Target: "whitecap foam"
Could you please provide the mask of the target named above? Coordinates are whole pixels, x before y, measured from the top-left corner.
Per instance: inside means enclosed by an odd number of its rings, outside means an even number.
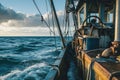
[[[49,70],[49,66],[48,68],[47,65],[44,63],[41,63],[37,64],[30,66],[23,70],[14,70],[7,74],[2,76],[0,76],[0,80],[19,80],[30,79],[28,78],[33,79],[37,80],[42,79],[43,75],[42,77],[43,74],[47,74],[48,71],[43,71],[45,70]],[[42,69],[41,70],[41,68],[42,68]]]
[[[4,80],[13,75],[17,74],[21,72],[20,70],[15,70],[13,71],[12,71],[9,73],[3,76],[0,76],[0,80]]]

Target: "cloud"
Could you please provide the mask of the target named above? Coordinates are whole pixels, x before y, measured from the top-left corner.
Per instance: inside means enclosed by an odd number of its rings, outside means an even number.
[[[0,5],[0,24],[4,26],[21,26],[19,27],[24,26],[30,26],[28,27],[32,26],[36,26],[40,25],[43,26],[41,21],[40,20],[41,16],[40,18],[40,15],[32,15],[28,16],[28,15],[22,13],[18,13],[13,10],[9,8],[4,7],[1,3]]]
[[[1,3],[0,6],[0,25],[5,26],[9,26],[24,27],[33,27],[34,25],[34,27],[38,26],[42,26],[40,27],[45,26],[45,23],[41,21],[41,16],[37,14],[35,15],[29,15],[29,16],[25,14],[21,13],[18,13],[11,9],[12,8],[8,8],[4,7]],[[47,14],[43,14],[44,19],[48,22],[51,23],[52,23],[52,16],[49,12],[49,17],[48,19],[48,14],[46,13]],[[58,11],[57,14],[59,17],[60,22],[62,22],[64,12],[63,14],[63,11]]]
[[[17,36],[22,35],[20,36],[25,35],[32,35],[30,36],[37,35],[43,35],[41,36],[49,35],[50,31],[49,30],[45,24],[45,23],[41,21],[41,16],[37,14],[33,15],[29,15],[21,13],[15,12],[13,9],[7,8],[0,4],[0,36],[5,35],[9,36],[8,35],[12,36],[13,35]],[[43,15],[44,19],[51,24],[53,23],[52,17],[51,13],[49,13],[49,17],[48,18],[48,13],[44,14]],[[58,17],[61,25],[62,23],[63,25],[64,13],[63,11],[57,11],[57,12]],[[63,26],[62,24],[61,26]]]
[[[4,26],[0,26],[0,36],[49,36],[50,32],[48,28],[44,27],[12,27]]]
[[[25,15],[21,13],[17,13],[13,10],[9,8],[5,8],[1,3],[0,5],[0,22],[2,22],[6,21],[10,19],[20,20],[24,19]]]
[[[44,26],[43,22],[41,22],[40,17],[39,15],[35,15],[33,16],[25,17],[23,18],[25,19],[21,20],[10,19],[5,22],[2,22],[1,25],[4,26],[8,26],[21,27],[33,27],[40,26]]]

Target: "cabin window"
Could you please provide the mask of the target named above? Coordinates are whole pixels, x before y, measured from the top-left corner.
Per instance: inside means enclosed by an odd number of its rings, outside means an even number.
[[[113,21],[113,13],[108,13],[107,18],[107,22],[112,23]]]
[[[80,25],[83,23],[84,19],[84,9],[83,7],[80,11]]]

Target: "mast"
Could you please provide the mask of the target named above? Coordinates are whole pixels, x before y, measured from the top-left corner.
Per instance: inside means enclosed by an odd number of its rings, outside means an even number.
[[[65,44],[62,32],[60,26],[56,12],[54,5],[53,0],[50,0],[50,5],[55,18],[55,22],[60,36],[62,41],[63,48],[65,48]]]
[[[116,0],[116,14],[115,27],[115,36],[114,41],[116,41],[120,42],[120,0]]]

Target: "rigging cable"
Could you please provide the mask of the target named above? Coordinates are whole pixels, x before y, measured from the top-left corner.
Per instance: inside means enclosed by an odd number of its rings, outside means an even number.
[[[66,15],[67,13],[66,14],[64,9],[63,23],[63,26],[62,24],[64,31],[64,37],[66,42],[67,40],[68,30],[67,29],[68,25],[67,27],[68,18],[67,20],[68,15]]]
[[[71,26],[70,28],[71,24],[71,19],[69,18],[71,18],[69,13],[67,13],[66,15],[66,19],[65,23],[66,21],[65,27],[66,25],[66,35],[65,35],[69,42],[70,38],[69,36],[72,35],[71,30]]]
[[[63,25],[64,33],[65,33],[66,28],[65,30],[66,26],[65,28],[65,18],[63,18],[63,22],[61,23],[63,23],[62,27]],[[64,16],[62,17],[65,17],[65,9],[64,12]]]
[[[50,26],[50,18],[49,13],[47,0],[45,0],[46,5],[46,9],[48,16],[48,23]]]
[[[68,31],[68,27],[67,29],[69,22],[68,23],[69,18],[68,20],[69,16],[69,14],[68,13],[64,14],[66,15],[65,18],[65,33],[64,31],[65,35],[65,37],[66,39],[69,32]]]
[[[52,35],[54,35],[55,45],[56,51],[57,49],[57,44],[55,32],[55,27],[54,22],[53,13],[52,16],[52,21],[54,34]],[[50,12],[52,13],[52,11]]]
[[[63,19],[64,33],[66,38],[67,33],[67,14],[64,9],[64,17],[63,17],[64,19]],[[64,17],[65,17],[65,18]]]
[[[47,0],[45,0],[46,10],[47,11],[48,23],[49,27],[51,24],[50,25],[50,20],[49,13]],[[50,30],[50,34],[51,36],[51,32]]]
[[[70,16],[68,14],[68,25],[67,23],[68,30],[67,31],[68,35],[67,36],[69,41],[70,28]]]
[[[56,41],[56,37],[55,36],[56,36],[56,33],[55,32],[54,18],[53,17],[52,11],[49,13],[52,14],[52,15],[50,15],[48,14],[48,23],[50,25],[52,24],[52,26],[53,28],[51,29],[54,37],[53,37],[55,42],[55,47],[57,51],[57,41]],[[47,4],[47,0],[45,0],[46,6],[47,7],[47,11],[48,11],[48,4]],[[50,21],[50,17],[51,17],[51,21]],[[52,23],[50,24],[50,23]],[[51,35],[51,34],[50,34]]]
[[[55,29],[54,22],[53,15],[50,16],[52,16],[52,20],[53,30],[52,29],[54,37],[55,45],[56,51],[57,49],[57,44],[55,34]],[[48,14],[48,24],[51,25],[50,22],[50,18],[48,9],[48,5],[47,0],[45,0],[46,6],[47,7],[46,10]],[[52,12],[51,13],[52,15]],[[50,34],[51,36],[51,33]]]
[[[54,32],[53,32],[48,24],[43,17],[41,12],[40,11],[40,10],[37,5],[35,1],[36,0],[33,0],[33,2],[40,15],[41,17],[41,21],[45,21],[44,22],[51,32],[54,34]]]

